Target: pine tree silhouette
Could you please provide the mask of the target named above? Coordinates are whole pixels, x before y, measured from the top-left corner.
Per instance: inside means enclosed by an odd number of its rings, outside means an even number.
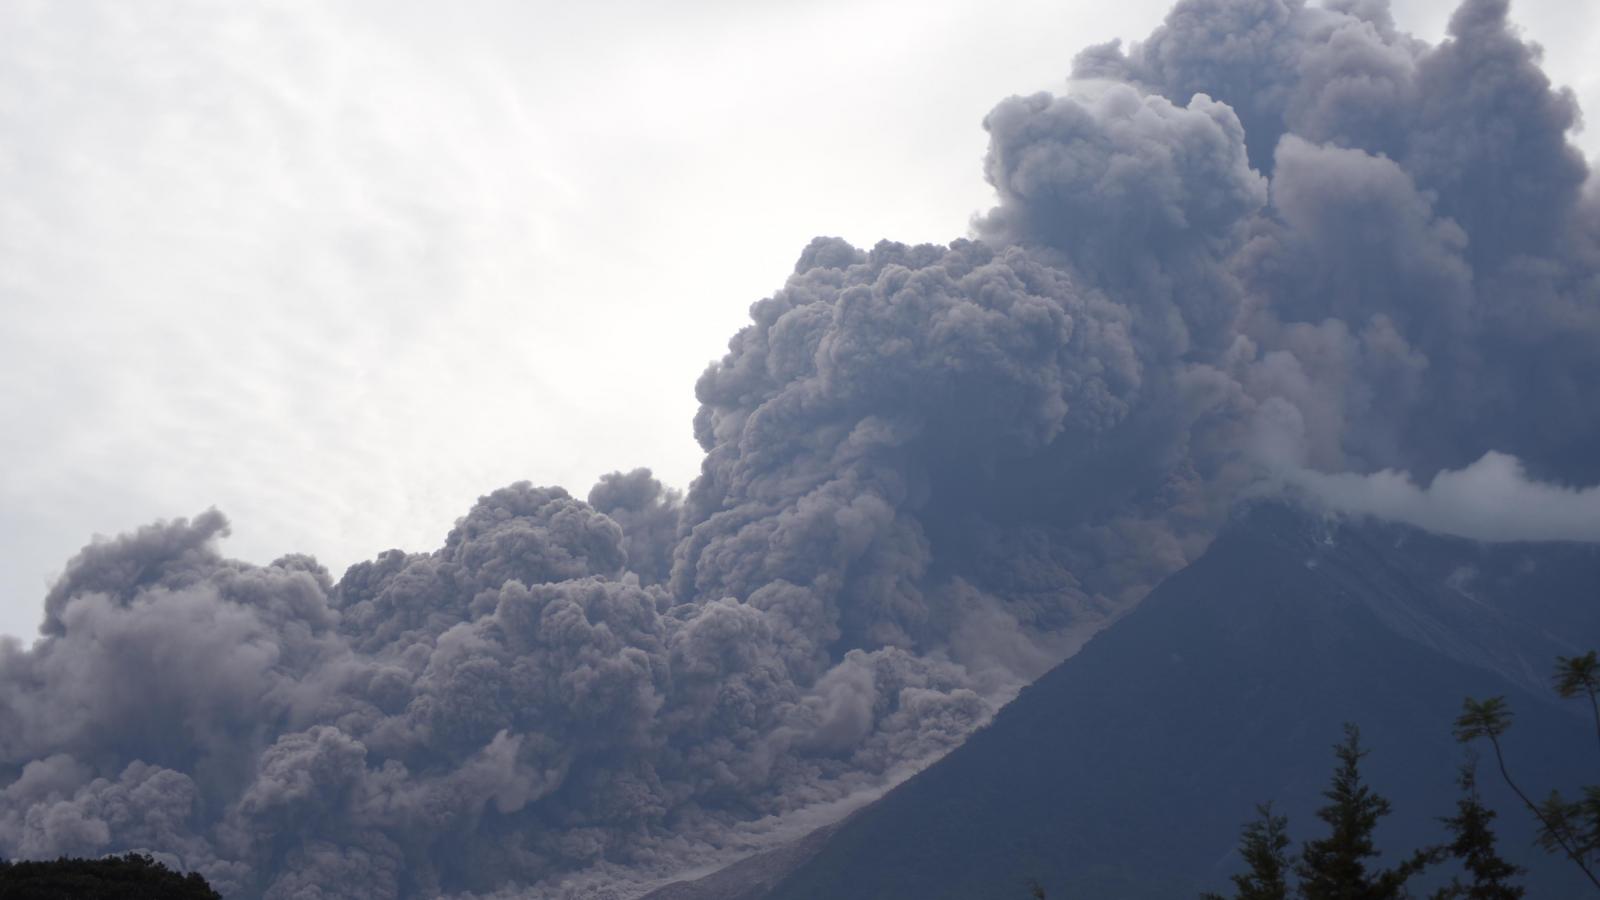
[[[1299,896],[1305,900],[1398,900],[1407,896],[1404,884],[1430,864],[1436,852],[1422,850],[1393,868],[1373,870],[1368,867],[1380,856],[1372,838],[1378,822],[1392,810],[1389,801],[1363,783],[1359,764],[1368,752],[1361,747],[1357,726],[1345,724],[1345,740],[1334,748],[1338,763],[1331,784],[1323,794],[1330,802],[1316,813],[1332,830],[1327,837],[1306,843],[1295,871],[1299,877]]]
[[[1432,900],[1516,900],[1525,896],[1525,889],[1510,882],[1525,871],[1520,867],[1508,862],[1499,856],[1491,826],[1496,813],[1483,805],[1476,784],[1476,760],[1470,760],[1462,766],[1458,779],[1463,795],[1458,801],[1456,816],[1442,818],[1454,839],[1444,850],[1452,857],[1459,860],[1472,880],[1465,884],[1458,875],[1449,884],[1432,895]]]
[[[1236,889],[1235,900],[1287,900],[1290,864],[1286,852],[1290,844],[1286,817],[1274,815],[1270,803],[1257,806],[1258,819],[1247,824],[1241,831],[1240,852],[1249,866],[1249,872],[1231,877]],[[1203,895],[1202,900],[1227,900],[1221,895],[1210,893]]]

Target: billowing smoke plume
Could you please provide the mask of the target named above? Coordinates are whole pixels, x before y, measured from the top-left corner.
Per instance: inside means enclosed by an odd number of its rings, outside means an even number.
[[[1366,512],[1400,515],[1371,499],[1396,484],[1413,509],[1432,501],[1406,479],[1450,487],[1453,509],[1476,510],[1471,493],[1507,480],[1449,476],[1485,457],[1524,488],[1541,481],[1578,489],[1600,479],[1600,408],[1587,393],[1600,379],[1600,201],[1567,137],[1578,112],[1507,23],[1505,0],[1466,0],[1438,47],[1397,32],[1382,0],[1184,0],[1145,43],[1085,50],[1069,94],[1009,98],[989,114],[986,171],[1000,202],[952,245],[855,247],[820,237],[697,385],[703,474],[682,496],[640,471],[606,477],[582,502],[559,489],[514,485],[481,498],[433,553],[387,552],[334,580],[311,558],[291,555],[263,568],[225,560],[213,545],[228,525],[215,511],[86,547],[46,599],[43,637],[30,648],[0,646],[0,854],[27,857],[151,850],[243,897],[372,897],[581,892],[638,883],[857,802],[956,744],[1014,691],[1204,548],[1237,492],[1287,480]],[[1541,536],[1535,517],[1510,517],[1483,537]]]

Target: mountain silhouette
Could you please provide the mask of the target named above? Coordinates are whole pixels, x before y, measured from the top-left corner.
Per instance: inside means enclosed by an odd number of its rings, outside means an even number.
[[[1356,722],[1372,752],[1363,766],[1370,783],[1395,804],[1377,832],[1387,858],[1445,838],[1437,818],[1454,812],[1456,772],[1464,753],[1450,732],[1464,696],[1506,695],[1517,715],[1505,744],[1510,763],[1532,794],[1594,781],[1596,747],[1585,709],[1558,701],[1547,680],[1555,657],[1600,645],[1600,548],[1580,543],[1481,544],[1368,521],[1336,522],[1273,502],[1245,508],[1200,559],[1159,586],[1138,608],[1030,687],[956,751],[843,823],[772,888],[772,872],[741,893],[720,882],[717,897],[777,900],[1026,898],[1030,879],[1056,898],[1180,898],[1223,887],[1240,865],[1235,849],[1239,828],[1263,801],[1287,816],[1295,844],[1323,833],[1315,818],[1344,722]],[[1496,810],[1503,855],[1528,867],[1531,896],[1578,896],[1581,876],[1534,846],[1532,824],[1487,761],[1479,768],[1486,801]]]

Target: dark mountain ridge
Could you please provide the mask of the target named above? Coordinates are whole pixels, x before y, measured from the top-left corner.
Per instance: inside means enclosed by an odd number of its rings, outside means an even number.
[[[1364,767],[1370,781],[1396,807],[1377,835],[1389,856],[1443,838],[1437,817],[1453,812],[1456,768],[1463,756],[1450,731],[1463,696],[1506,695],[1518,716],[1505,744],[1513,766],[1536,794],[1594,779],[1593,733],[1578,707],[1559,705],[1547,683],[1554,657],[1600,644],[1600,547],[1580,544],[1479,544],[1381,523],[1335,521],[1270,502],[1244,509],[1202,558],[1161,585],[1136,610],[1032,686],[955,752],[847,821],[774,888],[754,887],[742,896],[774,900],[1023,897],[1027,878],[1043,883],[1052,898],[1178,898],[1221,887],[1239,864],[1234,850],[1239,826],[1263,800],[1288,815],[1295,843],[1321,834],[1314,817],[1343,721],[1357,722],[1373,752]],[[1480,779],[1495,809],[1505,855],[1531,868],[1532,897],[1577,896],[1580,888],[1565,865],[1535,848],[1527,816],[1486,766]]]

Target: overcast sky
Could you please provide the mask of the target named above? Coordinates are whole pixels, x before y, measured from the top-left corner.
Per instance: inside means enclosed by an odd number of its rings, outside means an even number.
[[[431,548],[479,494],[518,479],[561,484],[581,496],[600,473],[644,464],[680,487],[697,471],[692,384],[758,299],[779,286],[810,236],[943,242],[966,233],[968,217],[989,202],[980,171],[983,114],[1003,95],[1060,87],[1075,49],[1110,37],[1142,38],[1167,10],[1167,0],[1088,2],[535,3],[271,2],[0,0],[0,506],[0,633],[32,635],[48,582],[89,537],[218,506],[235,524],[227,552],[260,563],[288,551],[313,552],[334,570],[390,547]],[[1548,69],[1600,110],[1600,4],[1518,0],[1514,14],[1547,49]],[[1421,37],[1438,38],[1452,3],[1400,0],[1396,15]],[[1582,138],[1593,159],[1600,133]]]

